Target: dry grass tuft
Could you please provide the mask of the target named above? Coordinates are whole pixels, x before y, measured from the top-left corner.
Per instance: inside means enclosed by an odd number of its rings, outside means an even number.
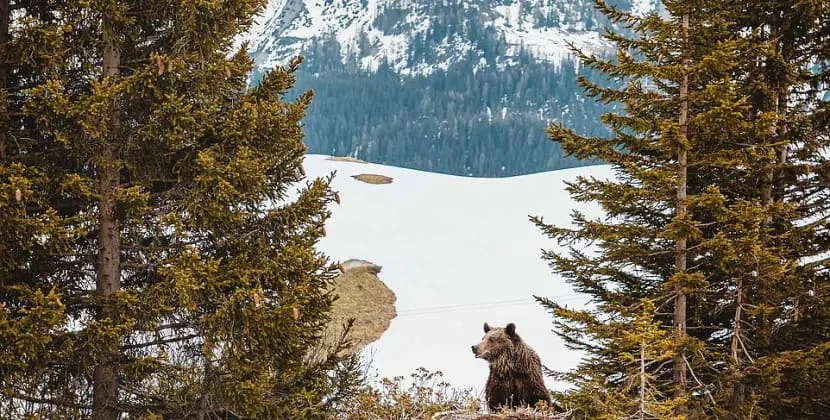
[[[432,418],[434,420],[562,420],[568,418],[568,413],[557,414],[525,408],[518,408],[518,409],[496,413],[473,413],[463,410],[440,412],[435,414]]]
[[[340,297],[333,303],[331,314],[332,320],[325,333],[325,337],[338,337],[342,331],[343,326],[350,317],[356,319],[348,336],[352,344],[347,352],[356,353],[366,345],[378,339],[388,328],[393,318],[397,315],[394,304],[396,300],[394,293],[381,281],[377,275],[380,270],[379,266],[370,263],[365,265],[356,265],[346,269],[344,273],[339,276],[334,287],[334,293]]]
[[[431,419],[435,413],[459,410],[471,413],[481,411],[481,401],[470,388],[464,389],[454,388],[443,379],[443,373],[439,371],[430,371],[424,368],[419,368],[407,377],[382,378],[378,384],[365,386],[355,399],[351,400],[335,418],[341,420],[379,420],[384,419],[412,420]]]
[[[364,161],[353,157],[345,156],[332,156],[328,158],[325,160],[336,161],[346,162],[357,163],[367,163]]]
[[[382,175],[376,174],[361,174],[357,175],[352,175],[352,178],[364,182],[371,184],[388,184],[393,182],[393,178]]]

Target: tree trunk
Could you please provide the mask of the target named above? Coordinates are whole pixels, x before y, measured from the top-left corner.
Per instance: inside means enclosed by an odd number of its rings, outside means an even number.
[[[679,118],[679,140],[681,145],[678,151],[678,162],[676,200],[676,214],[679,218],[687,213],[687,178],[688,162],[687,151],[688,145],[687,141],[688,125],[687,119],[688,107],[688,76],[685,58],[682,65],[682,73],[679,90],[680,109]],[[676,283],[674,287],[675,296],[674,309],[674,326],[677,339],[681,341],[686,337],[686,295],[682,284]],[[684,355],[681,350],[674,358],[673,365],[673,378],[677,393],[681,395],[685,394],[686,382],[686,364]],[[682,274],[687,270],[687,241],[685,237],[676,240],[675,265],[676,272]],[[687,13],[682,16],[682,29],[684,41],[688,39],[689,17]]]
[[[777,160],[775,169],[781,169],[787,164],[789,147],[788,149],[789,142],[787,138],[788,130],[787,120],[781,120],[778,125],[778,140],[784,143],[777,147]],[[788,113],[788,89],[786,84],[782,83],[779,87],[778,91],[777,106],[779,115],[786,117]],[[795,292],[793,298],[793,303],[792,322],[797,323],[799,320],[799,296],[802,290],[799,286]],[[774,178],[772,178],[769,188],[769,196],[771,200],[775,200],[777,195],[777,199],[783,201],[785,200],[783,188],[779,188],[777,194],[775,194],[774,185]],[[790,48],[782,47],[782,54],[786,57],[790,56]],[[773,221],[768,213],[767,220],[768,224]],[[772,201],[766,203],[768,206]]]
[[[103,308],[98,319],[113,319],[117,317],[117,309],[113,300],[114,296],[120,288],[120,234],[118,221],[115,212],[115,197],[120,181],[120,173],[118,165],[118,155],[113,133],[118,128],[117,104],[113,103],[111,108],[109,140],[103,147],[104,158],[98,168],[100,185],[98,262],[97,293],[102,296]],[[117,407],[118,393],[118,340],[105,349],[101,358],[95,366],[93,376],[93,395],[92,416],[94,420],[113,420],[119,418],[119,411]],[[118,47],[113,40],[105,38],[103,56],[103,74],[105,78],[117,78],[120,61]]]
[[[205,357],[201,390],[200,395],[197,400],[197,410],[195,414],[195,420],[204,420],[207,418],[208,410],[208,397],[207,392],[208,384],[212,381],[211,368],[211,362],[209,357]]]
[[[740,366],[740,353],[743,347],[742,341],[742,310],[744,289],[743,284],[743,277],[739,276],[736,285],[736,307],[733,322],[733,335],[731,340],[730,371],[734,381],[732,385],[731,392],[728,396],[727,401],[727,407],[733,413],[737,414],[740,412],[742,403],[745,402],[744,391],[744,387],[740,379],[742,372]]]
[[[782,144],[775,146],[776,156],[776,163],[770,167],[765,175],[765,184],[762,193],[762,204],[769,206],[775,199],[775,172],[786,164],[788,153],[788,144],[785,139],[788,129],[785,118],[788,112],[789,80],[785,78],[771,81],[776,89],[772,111],[777,113],[778,123],[773,126],[770,133],[772,139],[776,139]],[[787,33],[783,31],[778,22],[774,19],[770,39],[781,38],[775,48],[785,62],[789,63],[793,54],[793,50],[791,38]],[[766,223],[771,223],[772,219],[768,214]],[[783,198],[783,191],[779,191],[781,200]]]
[[[776,152],[777,158],[775,164],[770,166],[765,175],[764,183],[764,187],[762,191],[762,205],[768,207],[773,201],[773,194],[775,179],[775,172],[778,167],[783,164],[786,157],[787,149],[786,145],[776,147]],[[774,139],[784,133],[781,130],[787,130],[783,127],[776,125],[771,128],[770,137]],[[773,107],[774,111],[781,115],[781,107],[780,96],[776,96]],[[771,214],[768,211],[764,222],[768,224],[772,222]]]
[[[0,89],[4,90],[8,88],[8,62],[7,45],[9,41],[10,13],[10,0],[0,0]],[[6,94],[0,100],[0,161],[4,160],[6,152],[8,132],[11,126],[8,114],[8,98]]]
[[[646,394],[645,390],[647,383],[646,384],[645,367],[645,350],[646,344],[645,339],[641,339],[640,356],[640,375],[639,404],[639,416],[640,420],[645,420],[645,413],[646,409],[645,404],[645,398]]]
[[[739,360],[740,343],[742,331],[741,328],[743,288],[743,279],[739,276],[737,280],[736,291],[736,308],[733,323],[733,334],[731,342],[731,357],[733,365],[737,367]]]
[[[783,187],[776,188],[775,173],[786,165],[789,151],[788,126],[786,119],[788,113],[789,81],[785,79],[774,81],[777,92],[774,100],[773,111],[777,113],[778,121],[771,129],[770,136],[781,144],[775,145],[776,160],[775,164],[770,166],[765,175],[765,183],[762,192],[762,204],[767,210],[765,221],[766,225],[771,225],[773,221],[772,215],[769,211],[769,207],[777,200],[785,200]],[[786,62],[791,62],[793,53],[792,37],[781,28],[775,20],[771,39],[781,38],[777,47],[782,58]],[[793,297],[792,322],[798,322],[800,309],[799,291]],[[778,185],[783,184],[779,181]]]

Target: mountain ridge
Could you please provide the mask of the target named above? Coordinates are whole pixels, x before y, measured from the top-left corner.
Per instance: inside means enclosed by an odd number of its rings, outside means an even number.
[[[611,48],[601,37],[597,27],[608,23],[593,7],[593,1],[579,0],[556,1],[552,0],[447,0],[440,2],[417,0],[271,0],[252,28],[241,40],[250,42],[250,50],[258,68],[267,68],[284,64],[292,57],[307,49],[313,41],[334,36],[341,47],[341,60],[358,59],[363,70],[375,71],[384,59],[400,74],[406,76],[427,75],[435,71],[446,70],[461,57],[472,52],[482,54],[482,49],[475,40],[462,37],[465,25],[477,24],[485,28],[491,27],[504,36],[508,46],[505,58],[515,55],[522,48],[527,49],[534,57],[557,65],[570,55],[569,42],[586,51],[597,53],[607,52]],[[437,46],[444,54],[444,60],[431,63],[417,59],[413,53],[413,40],[430,32],[442,31],[442,10],[463,9],[468,19],[461,22],[461,28],[446,27],[446,35],[439,40]],[[646,13],[654,8],[653,0],[613,1],[616,6],[639,14]],[[498,65],[510,65],[509,58]]]
[[[503,177],[594,164],[564,155],[558,145],[547,140],[544,128],[550,122],[560,123],[588,136],[608,136],[608,130],[600,122],[600,116],[616,106],[600,104],[585,95],[575,81],[582,76],[596,81],[601,76],[575,61],[565,43],[570,42],[600,56],[613,53],[599,35],[602,28],[611,25],[589,0],[445,0],[272,0],[248,33],[238,39],[238,44],[247,41],[255,66],[250,82],[255,85],[266,71],[301,54],[306,59],[297,74],[297,83],[287,98],[310,89],[316,94],[305,119],[306,142],[310,152],[358,158],[371,162],[463,176]],[[642,14],[654,8],[654,0],[609,0],[612,6]]]

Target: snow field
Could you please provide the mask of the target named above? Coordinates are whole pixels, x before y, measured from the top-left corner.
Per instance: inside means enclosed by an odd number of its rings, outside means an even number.
[[[557,244],[544,236],[528,219],[529,214],[543,216],[547,222],[562,226],[570,225],[570,211],[578,205],[570,199],[563,182],[581,175],[606,178],[611,176],[610,167],[604,166],[572,169],[508,178],[465,178],[379,165],[326,160],[327,156],[307,155],[304,165],[309,177],[325,176],[337,170],[332,187],[340,193],[342,204],[333,208],[333,216],[326,225],[327,234],[318,247],[334,260],[365,259],[384,267],[379,277],[396,293],[398,315],[383,336],[363,351],[380,377],[407,376],[419,367],[442,371],[445,379],[454,386],[482,390],[488,374],[486,362],[473,357],[471,346],[481,340],[484,321],[498,327],[514,321],[518,332],[539,354],[545,366],[555,370],[566,370],[575,366],[581,355],[566,348],[552,331],[552,317],[531,296],[538,295],[553,298],[562,304],[581,305],[586,301],[552,272],[541,257],[541,249],[557,249]],[[393,178],[392,184],[374,185],[354,180],[351,176],[363,173],[382,174]],[[589,215],[599,215],[599,208],[580,206],[579,210]],[[548,387],[562,390],[565,385],[547,378]]]

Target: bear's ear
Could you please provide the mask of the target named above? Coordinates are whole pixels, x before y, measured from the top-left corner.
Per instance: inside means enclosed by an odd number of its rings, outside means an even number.
[[[515,336],[515,324],[513,323],[509,323],[506,327],[505,329],[508,336],[512,337]]]
[[[490,331],[491,327],[485,321],[483,328],[484,332],[486,333]]]

